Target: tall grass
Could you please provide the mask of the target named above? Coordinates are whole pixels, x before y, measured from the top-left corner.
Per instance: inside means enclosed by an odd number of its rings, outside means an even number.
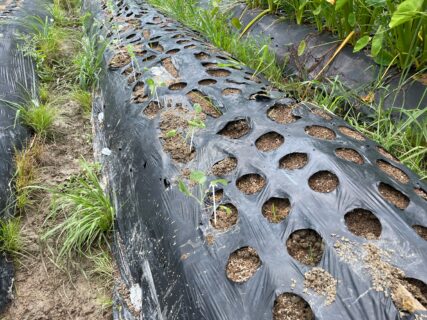
[[[6,220],[0,219],[0,252],[6,252],[15,255],[22,251],[23,247],[23,241],[21,235],[21,222],[19,218],[13,218]]]

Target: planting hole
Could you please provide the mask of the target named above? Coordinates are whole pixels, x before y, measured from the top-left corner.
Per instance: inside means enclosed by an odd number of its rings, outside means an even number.
[[[130,63],[131,62],[131,58],[127,51],[123,50],[115,54],[109,63],[110,68],[120,68]]]
[[[161,109],[161,108],[158,102],[153,102],[153,101],[149,103],[149,104],[144,110],[143,112],[146,117],[150,119],[154,119],[158,114]]]
[[[335,150],[335,154],[340,158],[345,160],[353,162],[360,165],[364,164],[364,161],[362,157],[358,152],[353,149],[345,148],[339,148]]]
[[[149,40],[151,35],[150,31],[146,29],[143,29],[143,36],[145,40]]]
[[[199,91],[197,90],[193,90],[187,94],[187,96],[192,103],[192,104],[196,104],[196,103],[200,105],[203,112],[208,115],[214,117],[212,118],[217,118],[221,116],[222,114],[218,108],[211,102],[211,99]]]
[[[223,69],[208,69],[206,72],[210,75],[216,77],[226,77],[230,75],[231,73],[230,71]]]
[[[400,162],[399,160],[383,148],[378,146],[377,149],[380,154],[386,158],[390,160],[392,160],[396,162]]]
[[[308,303],[304,299],[297,295],[292,293],[281,293],[276,299],[274,303],[273,312],[273,320],[314,320],[314,315]]]
[[[228,229],[237,223],[238,215],[238,211],[236,207],[234,205],[230,204],[224,204],[226,205],[221,205],[217,207],[216,212],[216,223],[215,225],[215,220],[214,213],[212,213],[212,216],[210,222],[213,227],[218,230],[223,231],[227,230]]]
[[[311,266],[315,266],[321,261],[323,254],[324,248],[323,241],[320,235],[315,231],[311,229],[302,229],[293,232],[290,236],[286,242],[287,250],[289,254],[296,260],[305,265]]]
[[[261,175],[257,174],[247,174],[242,176],[237,180],[236,184],[238,189],[244,193],[248,195],[251,195],[259,192],[264,188],[266,183],[264,178]]]
[[[290,153],[282,158],[279,162],[279,167],[282,169],[292,170],[304,168],[308,162],[308,155],[305,153]]]
[[[389,185],[381,182],[378,188],[379,192],[383,198],[394,205],[398,208],[402,210],[409,206],[409,198],[401,192]]]
[[[241,90],[236,88],[227,88],[222,91],[222,95],[226,96],[231,95],[236,95],[241,93]]]
[[[398,181],[404,184],[406,184],[410,181],[408,175],[398,168],[383,160],[377,160],[377,164],[380,169],[384,172]]]
[[[427,201],[427,192],[424,190],[420,188],[415,188],[414,191],[418,196]]]
[[[349,137],[359,141],[364,141],[365,139],[365,137],[360,133],[355,130],[352,129],[344,126],[341,126],[338,128],[341,133]]]
[[[275,132],[268,132],[257,139],[255,144],[258,149],[264,152],[267,152],[275,150],[281,146],[284,142],[284,137],[281,135]]]
[[[185,88],[186,88],[187,84],[188,83],[183,82],[180,82],[172,84],[169,86],[170,91],[171,90],[181,90]]]
[[[201,80],[197,83],[200,85],[206,86],[216,84],[217,82],[216,80],[212,79],[203,79],[205,80]]]
[[[232,139],[238,139],[244,136],[249,133],[250,129],[250,127],[248,121],[244,119],[239,119],[241,120],[237,120],[229,122],[223,129],[218,132],[218,134],[225,136]]]
[[[181,50],[179,49],[172,49],[168,51],[167,50],[166,54],[171,55],[173,55],[179,52]]]
[[[325,193],[329,193],[335,190],[339,184],[339,181],[336,175],[331,172],[327,171],[319,171],[310,177],[308,182],[311,189],[317,192]]]
[[[417,234],[426,241],[427,241],[427,228],[423,226],[419,225],[414,225],[412,227]]]
[[[209,62],[202,62],[202,66],[206,68],[214,68],[218,66],[217,63]]]
[[[141,103],[145,102],[148,98],[147,94],[146,96],[145,94],[145,90],[144,83],[142,82],[137,82],[133,89],[133,95],[132,99],[134,103]]]
[[[178,78],[179,76],[178,70],[176,68],[173,63],[171,58],[167,58],[163,59],[162,62],[161,62],[163,66],[173,77]]]
[[[201,53],[194,54],[197,59],[200,60],[205,60],[209,58],[211,56],[208,54],[203,52],[199,52]]]
[[[412,295],[419,302],[426,308],[427,308],[427,285],[423,282],[417,279],[411,278],[403,278],[405,279],[401,279],[401,283]]]
[[[273,197],[268,200],[264,204],[262,208],[262,212],[263,216],[267,218],[269,222],[274,223],[279,223],[285,219],[288,216],[291,209],[291,205],[289,199]]]
[[[251,247],[244,247],[237,250],[230,255],[226,268],[227,278],[234,282],[241,283],[245,282],[251,278],[259,268],[261,265],[261,261],[255,249]]]
[[[228,157],[214,164],[212,168],[212,173],[216,176],[223,176],[228,174],[232,172],[237,166],[237,159],[233,157]]]
[[[333,119],[332,116],[325,111],[321,109],[317,108],[316,108],[311,111],[311,112],[316,115],[319,116],[325,120],[329,121]]]
[[[349,231],[358,236],[363,237],[369,240],[377,239],[380,237],[382,228],[379,220],[371,211],[359,208],[357,208],[345,214],[345,222],[347,227]]]
[[[224,191],[221,189],[217,190],[215,190],[215,203],[217,204],[222,200],[224,195]],[[213,205],[213,193],[210,191],[208,194],[208,199],[211,205],[212,203]]]
[[[329,140],[333,140],[337,137],[334,131],[328,128],[322,126],[314,125],[312,126],[308,126],[305,128],[305,132],[309,135],[320,139]]]
[[[179,40],[175,43],[179,44],[183,44],[191,42],[191,40],[185,39],[181,40]]]
[[[159,52],[163,52],[164,50],[164,48],[158,43],[160,42],[153,42],[149,43],[149,45],[151,49]]]

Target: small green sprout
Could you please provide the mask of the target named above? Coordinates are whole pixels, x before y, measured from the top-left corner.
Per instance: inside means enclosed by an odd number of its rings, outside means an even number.
[[[172,138],[176,136],[177,134],[177,130],[173,129],[173,130],[168,131],[165,136],[165,138]]]

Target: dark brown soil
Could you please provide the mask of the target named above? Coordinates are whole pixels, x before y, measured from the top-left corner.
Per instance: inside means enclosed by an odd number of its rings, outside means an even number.
[[[341,126],[338,128],[341,133],[349,137],[359,141],[364,141],[365,139],[365,137],[360,133],[355,130],[352,129],[344,126]]]
[[[420,188],[415,188],[414,191],[418,196],[427,201],[427,192],[424,190]]]
[[[226,96],[231,95],[236,95],[241,93],[241,90],[236,88],[227,88],[222,91],[222,95]]]
[[[217,81],[213,79],[203,79],[205,80],[201,80],[197,83],[200,85],[205,86],[212,85],[217,83]]]
[[[238,139],[244,136],[249,133],[250,129],[250,126],[247,120],[243,119],[239,119],[241,120],[237,120],[229,122],[223,129],[218,132],[218,134],[225,136],[232,139]]]
[[[332,277],[332,275],[325,270],[321,268],[316,267],[307,272],[304,275],[304,288],[313,290],[316,294],[326,297],[325,305],[329,305],[334,302],[336,298],[336,294],[337,280]]]
[[[163,52],[164,50],[163,46],[160,45],[159,42],[151,42],[153,43],[149,43],[149,45],[151,49],[159,52]]]
[[[290,293],[283,293],[277,297],[274,303],[273,314],[273,320],[314,320],[314,315],[308,303],[298,295]]]
[[[259,192],[264,188],[266,183],[264,178],[261,175],[257,174],[246,174],[239,178],[236,183],[238,189],[244,193],[248,195],[254,194]]]
[[[215,190],[215,203],[218,204],[222,199],[224,195],[224,191],[222,190]],[[209,201],[212,203],[213,203],[213,193],[209,193],[208,196]]]
[[[405,209],[409,204],[409,198],[401,192],[389,185],[384,183],[380,183],[378,190],[382,197],[400,209]]]
[[[164,138],[163,148],[171,157],[174,160],[181,163],[186,163],[192,160],[195,156],[195,151],[193,147],[190,153],[190,147],[187,143],[185,139],[179,133],[175,136],[170,138]]]
[[[145,93],[145,86],[143,82],[139,82],[134,86],[133,91],[132,101],[135,103],[142,103],[146,101],[147,101],[148,97]]]
[[[199,104],[201,107],[203,112],[208,115],[214,117],[212,118],[217,118],[221,116],[222,114],[218,108],[213,104],[209,98],[202,93],[196,90],[193,90],[186,95],[193,104]]]
[[[109,67],[112,68],[119,68],[123,67],[131,62],[131,58],[129,54],[126,50],[122,50],[118,52],[117,52],[110,61],[109,63]]]
[[[210,75],[216,77],[226,77],[230,75],[231,73],[230,71],[223,69],[208,69],[206,72]]]
[[[148,106],[143,110],[144,115],[148,118],[150,119],[154,119],[158,114],[161,109],[161,108],[158,102],[150,102]]]
[[[293,108],[289,106],[278,104],[276,104],[267,111],[267,116],[272,120],[281,124],[289,124],[294,122],[301,118],[292,114]]]
[[[407,174],[398,168],[383,160],[377,160],[377,164],[380,169],[384,172],[398,181],[404,184],[407,184],[410,180]]]
[[[284,142],[284,137],[276,132],[268,132],[257,139],[255,144],[258,149],[264,152],[269,152],[275,150],[281,146]]]
[[[149,40],[151,35],[150,31],[146,29],[143,29],[142,34],[143,32],[143,36],[145,40]]]
[[[279,167],[282,169],[292,170],[299,169],[303,168],[308,162],[308,155],[305,153],[292,153],[285,156],[281,159],[279,163]]]
[[[323,255],[324,247],[322,239],[320,235],[315,231],[311,229],[302,229],[296,231],[292,233],[286,242],[286,246],[289,254],[295,259],[301,263],[310,266],[314,266],[318,264],[321,260]]]
[[[130,85],[135,82],[136,82],[138,78],[142,75],[140,72],[135,72],[135,70],[133,67],[129,67],[125,69],[125,70],[122,74],[126,76],[128,76],[128,84]]]
[[[353,162],[360,165],[364,164],[364,162],[363,158],[358,152],[353,149],[345,148],[339,148],[335,150],[335,154],[340,158],[345,160]]]
[[[413,228],[416,233],[422,238],[426,241],[427,241],[427,228],[423,226],[419,225],[414,225]]]
[[[363,209],[358,208],[346,213],[345,217],[345,221],[346,225],[350,232],[358,236],[363,237],[369,240],[377,239],[380,237],[382,228],[379,220],[371,211]]]
[[[383,148],[378,146],[377,149],[380,154],[386,158],[390,160],[392,160],[396,162],[400,162],[399,160]]]
[[[310,177],[308,182],[311,189],[317,192],[326,193],[328,193],[334,191],[337,187],[339,185],[339,181],[336,175],[328,171],[319,171]]]
[[[240,283],[245,282],[251,278],[259,268],[261,265],[261,261],[255,249],[250,247],[244,247],[237,250],[230,255],[226,268],[226,272],[228,279],[234,282]]]
[[[177,78],[179,77],[179,73],[177,69],[174,65],[171,58],[167,58],[163,59],[161,63],[162,63],[163,67],[175,78]]]
[[[319,116],[324,119],[328,121],[332,120],[333,119],[332,116],[325,111],[321,109],[317,108],[316,108],[312,110],[312,113]]]
[[[291,209],[291,205],[289,199],[273,197],[268,200],[264,204],[262,208],[262,212],[263,216],[267,218],[269,222],[274,223],[279,223],[285,219],[289,214]]]
[[[401,280],[401,284],[412,294],[414,298],[418,300],[426,309],[427,307],[427,285],[423,282],[417,279],[411,278],[406,278]]]
[[[128,24],[130,26],[137,30],[140,29],[141,25],[141,21],[138,19],[127,19],[126,21]]]
[[[168,51],[167,50],[166,54],[171,55],[173,55],[181,51],[179,50],[181,49],[172,49]]]
[[[195,54],[195,57],[199,60],[205,60],[209,58],[210,56],[209,54],[202,52]]]
[[[309,126],[305,128],[305,132],[309,135],[320,139],[330,140],[334,140],[336,137],[336,135],[334,131],[328,128],[322,126],[314,125],[313,126]]]
[[[187,83],[183,82],[177,82],[179,83],[174,83],[169,86],[169,89],[172,90],[181,90],[187,87]]]
[[[180,44],[184,44],[192,42],[190,41],[192,40],[184,39],[183,40],[179,40],[175,43]]]
[[[213,212],[212,216],[210,221],[212,226],[216,229],[222,231],[224,231],[228,229],[237,223],[238,217],[238,211],[236,207],[234,205],[230,204],[224,204],[226,205],[221,205],[217,207],[216,212],[216,225],[215,222],[215,217]],[[223,207],[229,208],[230,212],[226,212],[228,211]]]
[[[214,164],[212,168],[212,173],[216,176],[223,176],[228,174],[234,170],[237,166],[237,159],[233,157],[228,157]]]
[[[202,66],[205,68],[214,68],[218,67],[218,64],[217,63],[209,62],[202,62]]]

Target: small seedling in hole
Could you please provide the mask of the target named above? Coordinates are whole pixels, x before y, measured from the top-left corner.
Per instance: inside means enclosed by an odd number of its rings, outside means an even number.
[[[273,221],[277,222],[277,213],[276,215],[277,211],[276,208],[273,202],[271,209],[271,210],[273,217]]]
[[[160,103],[160,102],[157,90],[159,86],[160,87],[165,86],[165,83],[163,82],[158,82],[154,79],[150,78],[146,80],[146,82],[149,88],[151,95],[156,97],[156,101]]]
[[[140,67],[138,63],[133,45],[130,44],[126,46],[128,53],[131,58],[131,63],[133,71],[134,69],[133,75],[134,73],[134,78],[135,82],[137,80],[136,76],[139,71],[140,71]]]
[[[197,103],[193,105],[194,111],[195,109],[196,114],[192,119],[188,121],[188,124],[191,129],[190,132],[191,137],[190,138],[190,151],[191,153],[193,141],[196,130],[206,128],[206,126],[203,120],[199,117],[202,112],[202,108],[201,108],[200,104]]]
[[[193,198],[198,202],[200,206],[203,206],[205,197],[209,192],[212,189],[212,194],[214,213],[214,223],[215,227],[217,218],[216,209],[215,188],[220,185],[225,186],[228,184],[228,181],[224,179],[218,179],[211,181],[207,187],[206,186],[207,178],[204,172],[196,170],[190,173],[190,181],[196,183],[199,189],[200,196],[198,197],[192,193],[190,191],[185,183],[181,179],[178,183],[178,187],[180,192],[189,197]],[[224,210],[228,213],[226,214],[231,214],[231,210],[226,206]]]
[[[308,248],[308,258],[311,263],[314,263],[315,262],[314,251],[312,245],[310,244]]]
[[[240,70],[242,69],[243,64],[241,62],[234,60],[228,60],[228,63],[217,63],[218,67],[227,67],[234,68]]]
[[[176,136],[177,134],[177,130],[173,129],[173,130],[168,131],[165,136],[165,138],[172,138]]]

